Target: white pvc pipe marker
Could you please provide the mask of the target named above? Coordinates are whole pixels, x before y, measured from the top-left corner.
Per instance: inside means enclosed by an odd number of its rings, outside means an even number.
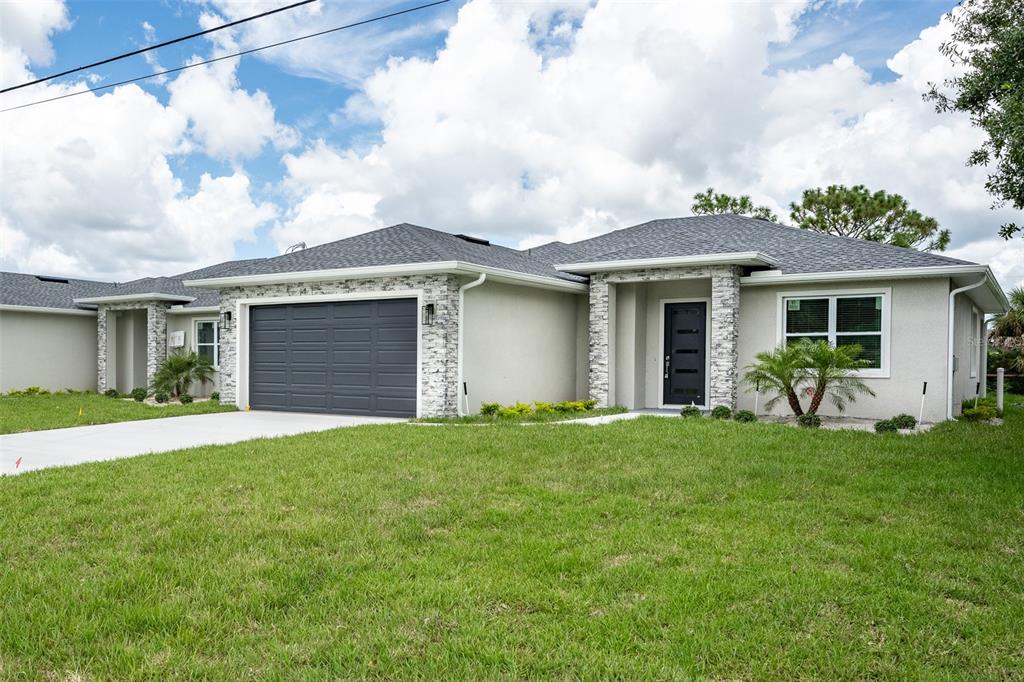
[[[996,389],[996,401],[997,409],[1002,413],[1004,402],[1004,376],[1005,372],[1004,368],[997,368]]]

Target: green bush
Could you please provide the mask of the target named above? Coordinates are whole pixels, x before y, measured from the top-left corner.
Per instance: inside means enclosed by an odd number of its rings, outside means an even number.
[[[50,395],[50,391],[37,386],[31,386],[21,390],[15,389],[8,391],[7,395],[12,397],[25,396],[46,395]]]
[[[733,417],[735,421],[740,422],[748,423],[757,421],[757,417],[752,411],[748,410],[740,410],[735,413]]]
[[[167,393],[162,391],[158,391],[154,394],[154,398],[157,403],[165,403],[168,401],[169,397]]]
[[[500,408],[498,414],[500,417],[507,418],[518,418],[529,415],[533,412],[533,406],[528,403],[518,402],[513,405]]]
[[[681,408],[680,413],[681,416],[687,418],[701,417],[702,413],[700,409],[694,405],[688,405]]]
[[[985,421],[997,418],[999,416],[998,412],[994,406],[985,405],[979,402],[978,407],[972,407],[962,410],[961,419],[965,421]]]
[[[917,423],[917,419],[911,415],[905,413],[897,415],[890,420],[898,429],[912,429],[916,427]]]
[[[147,389],[139,387],[132,390],[130,396],[137,402],[143,402],[146,398],[148,394]]]
[[[551,414],[555,412],[553,404],[548,402],[534,402],[534,411],[538,414]]]
[[[996,401],[994,397],[987,396],[977,399],[977,405],[975,399],[970,399],[963,401],[961,406],[963,411],[977,408],[979,409],[984,408],[994,414],[994,416],[989,418],[1001,417],[1002,413],[998,410]]]
[[[732,410],[728,406],[722,405],[718,405],[712,409],[710,414],[712,418],[719,419],[730,419],[732,416]]]
[[[210,398],[213,401],[217,402],[220,400],[220,396],[219,392],[215,391],[211,393]]]
[[[194,398],[190,394],[187,393],[179,395],[179,399],[180,403],[185,404],[189,404],[193,402]]]
[[[486,416],[496,416],[499,412],[502,406],[498,403],[482,403],[480,410],[480,414]]]
[[[554,407],[555,411],[566,413],[587,411],[585,410],[590,409],[586,406],[589,401],[562,401],[555,404]]]
[[[894,419],[885,419],[874,422],[874,430],[878,433],[882,433],[897,432],[899,427],[896,424]]]
[[[589,399],[587,400],[581,401],[585,411],[593,410],[597,406],[598,402],[597,400]]]
[[[116,398],[120,396],[117,390],[113,388],[110,388],[104,391],[104,395],[111,398]]]
[[[820,417],[816,414],[804,414],[797,417],[797,423],[804,428],[820,428],[822,422]]]
[[[199,383],[203,385],[212,380],[214,370],[210,360],[207,356],[198,354],[194,351],[179,351],[166,357],[161,363],[153,377],[152,382],[154,391],[164,392],[176,397],[187,394],[193,383]]]

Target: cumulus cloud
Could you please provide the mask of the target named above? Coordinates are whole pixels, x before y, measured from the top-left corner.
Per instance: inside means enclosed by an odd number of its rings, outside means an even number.
[[[252,239],[256,228],[276,216],[273,205],[253,200],[247,176],[240,169],[220,178],[204,174],[192,191],[173,173],[171,160],[192,150],[189,134],[190,113],[166,106],[134,84],[101,95],[87,94],[68,100],[3,114],[4,136],[0,210],[0,266],[9,269],[126,280],[145,275],[169,274],[233,257],[236,240]],[[77,91],[83,83],[31,87],[5,96],[5,106]],[[30,79],[26,54],[14,40],[5,44],[2,55],[5,68],[21,79]]]
[[[6,47],[19,49],[32,64],[43,66],[50,64],[55,56],[49,39],[52,34],[70,27],[67,11],[62,0],[32,0],[31,2],[23,1],[9,1],[0,3],[0,42]],[[17,82],[7,79],[11,74],[4,73],[4,83]]]
[[[601,1],[570,18],[552,18],[550,6],[472,1],[461,8],[441,50],[435,56],[392,60],[370,77],[340,115],[380,121],[379,141],[367,149],[335,148],[322,142],[284,158],[287,174],[282,186],[292,206],[272,232],[278,245],[335,239],[376,226],[407,220],[454,230],[480,232],[509,243],[531,245],[551,239],[575,239],[655,217],[688,214],[693,193],[712,185],[721,190],[748,194],[788,215],[787,205],[805,188],[837,183],[860,183],[905,195],[915,207],[952,228],[956,252],[982,260],[986,252],[980,246],[1008,215],[989,211],[983,170],[963,165],[981,136],[965,116],[939,115],[920,97],[927,83],[949,75],[951,67],[937,50],[950,28],[943,20],[893,55],[888,64],[898,78],[879,84],[847,54],[815,68],[771,73],[767,64],[770,45],[791,40],[804,6],[797,3],[657,3],[638,13],[633,5]]]

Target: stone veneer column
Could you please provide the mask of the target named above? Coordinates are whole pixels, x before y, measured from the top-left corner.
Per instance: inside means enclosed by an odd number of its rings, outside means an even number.
[[[147,322],[147,346],[146,369],[147,384],[151,383],[157,370],[167,355],[166,320],[167,310],[171,304],[150,302],[146,304]]]
[[[107,390],[107,307],[100,304],[97,308],[97,392],[102,393]]]
[[[421,328],[420,351],[420,412],[422,416],[450,416],[456,414],[458,394],[457,378],[458,336],[458,278],[448,275],[411,275],[368,279],[281,284],[221,289],[220,294],[220,311],[232,313],[231,327],[220,331],[220,398],[222,403],[234,404],[238,398],[237,359],[240,321],[237,309],[237,300],[244,299],[308,296],[323,296],[328,299],[337,294],[367,293],[370,298],[374,292],[410,291],[410,297],[421,291],[420,305],[435,304],[435,323]],[[417,313],[418,319],[422,312],[421,308]]]
[[[733,267],[715,268],[711,275],[711,326],[710,393],[708,407],[727,404],[732,410],[736,408],[738,364],[738,339],[739,287],[739,268]]]
[[[611,398],[610,391],[610,352],[609,285],[603,274],[594,273],[590,279],[589,305],[589,398],[597,401],[600,407],[609,406]]]

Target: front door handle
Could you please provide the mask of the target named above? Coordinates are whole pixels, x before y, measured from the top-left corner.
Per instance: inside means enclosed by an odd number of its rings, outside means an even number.
[[[667,379],[669,378],[670,368],[670,355],[665,355],[664,374],[664,378]]]

